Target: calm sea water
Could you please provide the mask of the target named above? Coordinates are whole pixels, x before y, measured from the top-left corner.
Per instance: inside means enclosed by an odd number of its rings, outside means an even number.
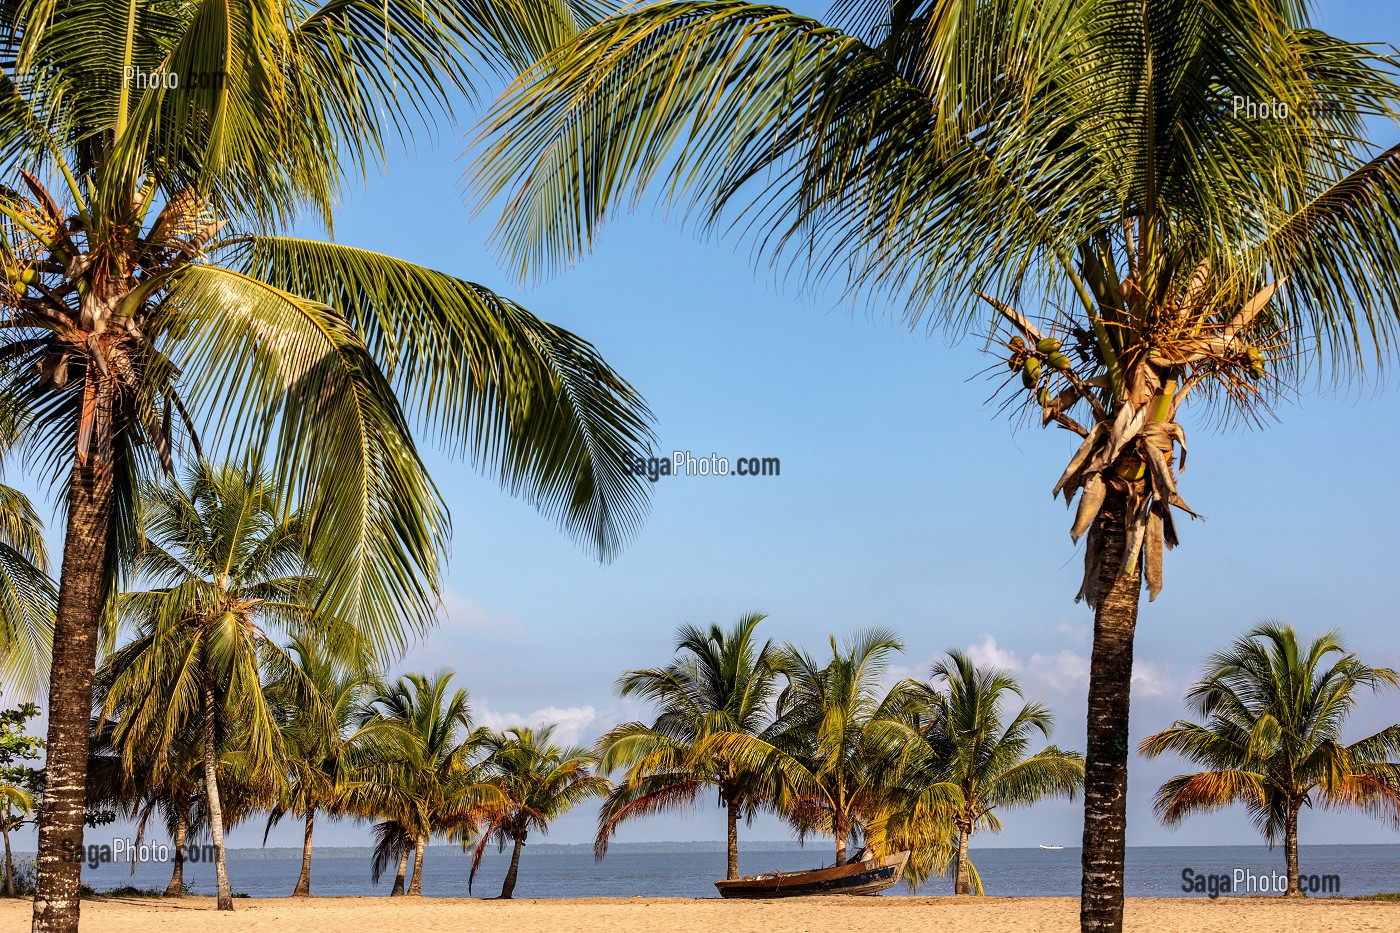
[[[515,897],[714,897],[713,880],[724,876],[723,852],[613,852],[596,864],[588,851],[553,853],[525,848]],[[1199,874],[1231,874],[1237,867],[1258,875],[1283,872],[1283,850],[1256,845],[1220,847],[1141,847],[1128,849],[1126,887],[1128,896],[1173,897],[1197,896],[1182,891],[1182,870],[1189,868]],[[989,896],[1078,896],[1080,849],[1067,847],[1062,850],[989,848],[972,851]],[[1400,845],[1301,846],[1301,872],[1339,876],[1343,897],[1400,890]],[[269,857],[269,853],[229,850],[229,870],[233,890],[257,897],[289,895],[299,870],[299,856]],[[327,847],[312,862],[313,893],[324,895],[387,895],[391,881],[372,886],[368,856],[346,857]],[[433,896],[466,896],[470,856],[452,848],[433,848],[426,854],[423,893]],[[84,880],[100,891],[126,884],[163,889],[169,877],[168,864],[138,864],[133,878],[128,864],[108,864],[83,871]],[[830,854],[811,845],[803,851],[741,851],[740,872],[811,869],[830,864]],[[497,895],[509,860],[492,849],[483,862],[472,892],[476,897]],[[197,893],[214,893],[213,865],[189,864],[185,878]],[[949,894],[951,881],[934,878],[915,893],[926,895]],[[885,895],[898,896],[911,893],[901,885]]]

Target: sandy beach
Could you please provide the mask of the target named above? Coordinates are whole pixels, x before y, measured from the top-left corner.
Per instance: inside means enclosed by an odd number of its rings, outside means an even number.
[[[980,933],[1071,933],[1077,929],[1077,901],[1069,898],[818,898],[747,902],[680,899],[555,899],[521,900],[338,898],[240,900],[232,914],[218,914],[210,898],[192,897],[177,901],[150,899],[96,899],[83,902],[83,929],[89,933],[153,933],[180,930],[297,931],[301,933],[363,933],[400,930],[451,933],[571,933],[577,931],[624,933],[829,933],[834,930],[912,933],[958,930]],[[1400,933],[1400,904],[1335,900],[1287,902],[1271,898],[1223,898],[1212,902],[1206,899],[1132,899],[1127,903],[1126,929],[1154,933],[1304,933],[1345,930],[1349,933]],[[18,933],[29,928],[30,910],[27,901],[0,902],[0,931]]]

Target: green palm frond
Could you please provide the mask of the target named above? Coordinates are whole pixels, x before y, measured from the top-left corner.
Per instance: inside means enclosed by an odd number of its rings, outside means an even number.
[[[11,487],[0,485],[0,683],[20,697],[39,696],[47,682],[52,645],[53,618],[57,596],[56,589],[47,572],[47,558],[42,535],[42,523],[26,496]]]
[[[615,554],[645,516],[646,483],[626,466],[635,455],[651,447],[650,413],[634,389],[577,336],[539,320],[523,308],[481,286],[377,253],[334,244],[284,238],[261,237],[231,242],[237,264],[255,278],[337,309],[362,337],[409,413],[455,448],[467,450],[507,488],[528,498],[607,559]]]

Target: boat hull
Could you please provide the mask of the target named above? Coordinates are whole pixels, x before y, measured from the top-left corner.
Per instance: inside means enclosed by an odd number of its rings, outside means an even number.
[[[721,897],[766,899],[789,897],[837,895],[874,895],[898,883],[909,856],[908,851],[877,859],[868,859],[838,867],[800,872],[776,872],[714,882]]]

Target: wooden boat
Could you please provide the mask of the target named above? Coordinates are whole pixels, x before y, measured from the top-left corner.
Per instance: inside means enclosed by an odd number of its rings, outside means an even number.
[[[1064,849],[1062,845],[1054,844],[1040,844],[1039,848],[1043,850],[1054,850],[1056,851]]]
[[[898,883],[910,853],[904,851],[882,858],[866,858],[837,867],[795,872],[773,872],[714,882],[720,895],[726,898],[772,898],[827,895],[874,895]]]

